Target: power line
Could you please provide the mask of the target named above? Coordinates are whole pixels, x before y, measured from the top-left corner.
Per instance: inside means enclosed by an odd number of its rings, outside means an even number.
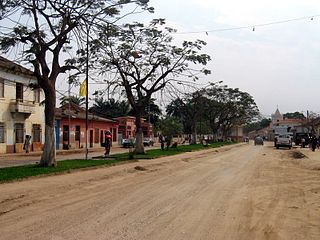
[[[263,27],[273,25],[282,24],[297,21],[308,20],[306,19],[313,20],[317,17],[320,17],[320,13],[316,15],[309,16],[294,18],[277,21],[268,22],[268,23],[255,24],[244,26],[237,27],[223,28],[208,30],[195,31],[183,32],[177,32],[174,34],[187,34],[206,33],[208,36],[208,33],[217,32],[230,31],[235,30],[248,29],[252,29],[254,32],[257,27]]]

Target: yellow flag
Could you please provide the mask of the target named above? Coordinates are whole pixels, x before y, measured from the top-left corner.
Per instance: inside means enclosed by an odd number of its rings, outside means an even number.
[[[82,96],[86,96],[87,89],[86,88],[86,79],[81,83],[80,88],[79,95]]]

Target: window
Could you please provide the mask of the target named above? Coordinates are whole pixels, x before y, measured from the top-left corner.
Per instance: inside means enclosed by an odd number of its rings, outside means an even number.
[[[40,103],[40,89],[38,88],[39,89],[35,89],[33,90],[34,94],[34,103]]]
[[[0,122],[0,143],[5,143],[5,127],[4,123]]]
[[[24,124],[22,123],[16,123],[15,126],[15,133],[16,143],[24,143]]]
[[[41,125],[39,124],[33,124],[32,126],[33,138],[33,142],[41,142]]]
[[[117,139],[117,129],[115,128],[113,128],[113,141],[115,142]]]
[[[0,98],[4,98],[4,79],[0,78]]]
[[[80,137],[81,133],[80,130],[80,126],[78,125],[76,125],[75,132],[75,141],[80,141]]]
[[[16,83],[16,100],[24,101],[23,100],[23,84],[21,83]]]

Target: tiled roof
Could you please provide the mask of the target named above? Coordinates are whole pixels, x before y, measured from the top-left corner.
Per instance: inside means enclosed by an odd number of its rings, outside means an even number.
[[[30,70],[20,65],[1,56],[0,57],[0,69],[3,69],[12,73],[21,74],[26,75],[30,77],[31,75],[31,77],[33,76],[33,72]]]
[[[81,107],[74,103],[70,103],[70,114],[71,114],[73,118],[84,119],[86,119],[86,114],[85,109]],[[56,117],[59,118],[64,118],[69,116],[69,104],[67,103],[65,104],[59,108],[56,109]],[[101,117],[100,117],[89,112],[88,113],[88,119],[90,120],[94,120],[106,122],[116,123],[116,121],[109,119]]]

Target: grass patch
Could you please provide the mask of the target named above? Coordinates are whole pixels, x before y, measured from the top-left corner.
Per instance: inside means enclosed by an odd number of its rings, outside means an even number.
[[[181,145],[176,148],[170,148],[167,150],[162,151],[161,149],[157,149],[147,150],[145,154],[133,155],[130,156],[130,153],[113,154],[112,158],[108,159],[86,160],[71,160],[59,161],[57,167],[40,167],[37,165],[29,165],[10,167],[4,168],[0,168],[0,182],[3,182],[15,180],[36,176],[52,174],[56,174],[64,172],[70,172],[71,170],[85,168],[95,167],[105,165],[114,165],[120,162],[127,161],[134,161],[140,159],[152,159],[167,156],[175,155],[181,153],[202,150],[204,149],[220,147],[224,145],[231,144],[226,142],[218,142],[212,144],[208,146],[204,146],[200,144],[194,145]]]
[[[153,159],[166,156],[170,156],[182,153],[195,151],[207,149],[220,147],[226,145],[232,144],[232,142],[217,142],[212,144],[208,146],[203,146],[202,144],[188,145],[180,145],[179,144],[177,148],[170,148],[167,150],[155,149],[147,150],[145,154],[135,154],[131,156],[131,159],[137,159],[135,160],[144,159]],[[127,153],[121,153],[123,154],[119,154],[111,155],[115,157],[117,158],[115,159],[129,159],[129,154]]]
[[[111,160],[71,160],[59,161],[57,167],[40,167],[37,165],[29,165],[10,167],[4,168],[0,168],[0,182],[2,182],[21,179],[36,176],[42,175],[55,174],[63,172],[69,172],[75,169],[87,168],[105,165],[113,165],[117,163],[129,159],[122,159],[124,160],[116,159]]]

